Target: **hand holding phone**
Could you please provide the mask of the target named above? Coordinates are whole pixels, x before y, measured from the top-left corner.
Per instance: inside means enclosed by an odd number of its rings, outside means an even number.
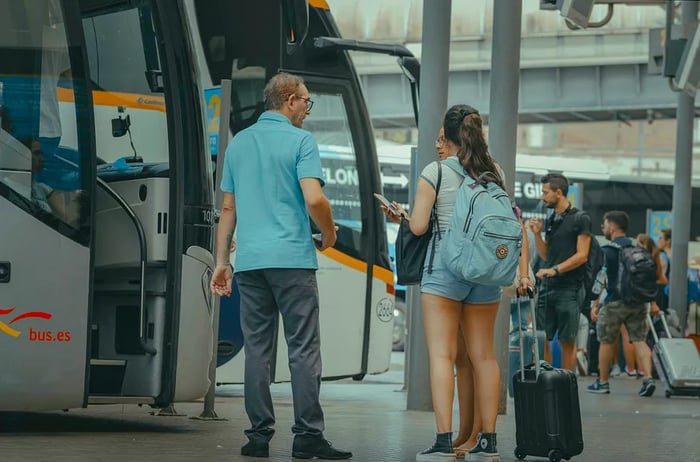
[[[375,198],[385,207],[388,211],[397,216],[401,215],[400,211],[387,199],[382,195],[377,193],[374,193]]]

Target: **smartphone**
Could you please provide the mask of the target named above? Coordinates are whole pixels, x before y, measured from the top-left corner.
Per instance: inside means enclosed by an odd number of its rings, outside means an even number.
[[[400,214],[399,210],[387,199],[382,195],[377,193],[374,193],[375,198],[382,204],[392,213],[395,215],[399,216]]]

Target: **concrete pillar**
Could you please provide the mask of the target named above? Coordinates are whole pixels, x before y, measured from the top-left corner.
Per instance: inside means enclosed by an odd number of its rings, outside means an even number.
[[[687,317],[687,285],[686,278],[688,266],[688,242],[690,238],[690,214],[692,198],[692,161],[694,118],[694,98],[681,91],[678,95],[676,153],[672,211],[673,221],[671,272],[671,281],[669,306],[677,310],[681,327],[684,333]],[[695,1],[682,2],[682,38],[689,38],[697,22],[698,12],[698,5]]]
[[[447,103],[447,94],[450,36],[451,0],[424,0],[423,5],[422,45],[421,58],[419,125],[418,149],[416,170],[419,174],[425,166],[437,158],[434,146],[434,142],[441,126]],[[407,410],[432,411],[432,403],[430,391],[428,354],[424,334],[420,300],[420,288],[412,285],[407,292],[407,311],[411,313],[409,317],[406,366],[407,370]],[[413,184],[412,192],[417,190]],[[414,195],[410,198],[412,206]]]
[[[522,3],[517,1],[494,0],[492,51],[491,80],[489,118],[489,150],[501,166],[506,176],[508,190],[512,195],[515,179],[515,165],[517,137],[520,57]],[[501,373],[499,413],[506,414],[507,381],[508,361],[509,299],[504,297],[501,302],[495,329],[495,350]]]

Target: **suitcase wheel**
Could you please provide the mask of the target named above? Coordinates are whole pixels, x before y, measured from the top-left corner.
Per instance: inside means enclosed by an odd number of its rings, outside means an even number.
[[[522,452],[521,451],[520,449],[516,447],[514,451],[514,453],[515,457],[519,460],[523,460],[526,458],[526,454]]]
[[[551,449],[548,454],[548,458],[550,462],[560,462],[562,458],[562,456],[561,452],[557,449]]]

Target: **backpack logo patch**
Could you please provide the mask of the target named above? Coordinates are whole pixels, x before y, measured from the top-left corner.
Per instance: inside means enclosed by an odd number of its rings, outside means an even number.
[[[502,260],[503,259],[507,257],[508,253],[508,248],[505,244],[501,244],[497,246],[496,250],[496,254],[497,258]]]

